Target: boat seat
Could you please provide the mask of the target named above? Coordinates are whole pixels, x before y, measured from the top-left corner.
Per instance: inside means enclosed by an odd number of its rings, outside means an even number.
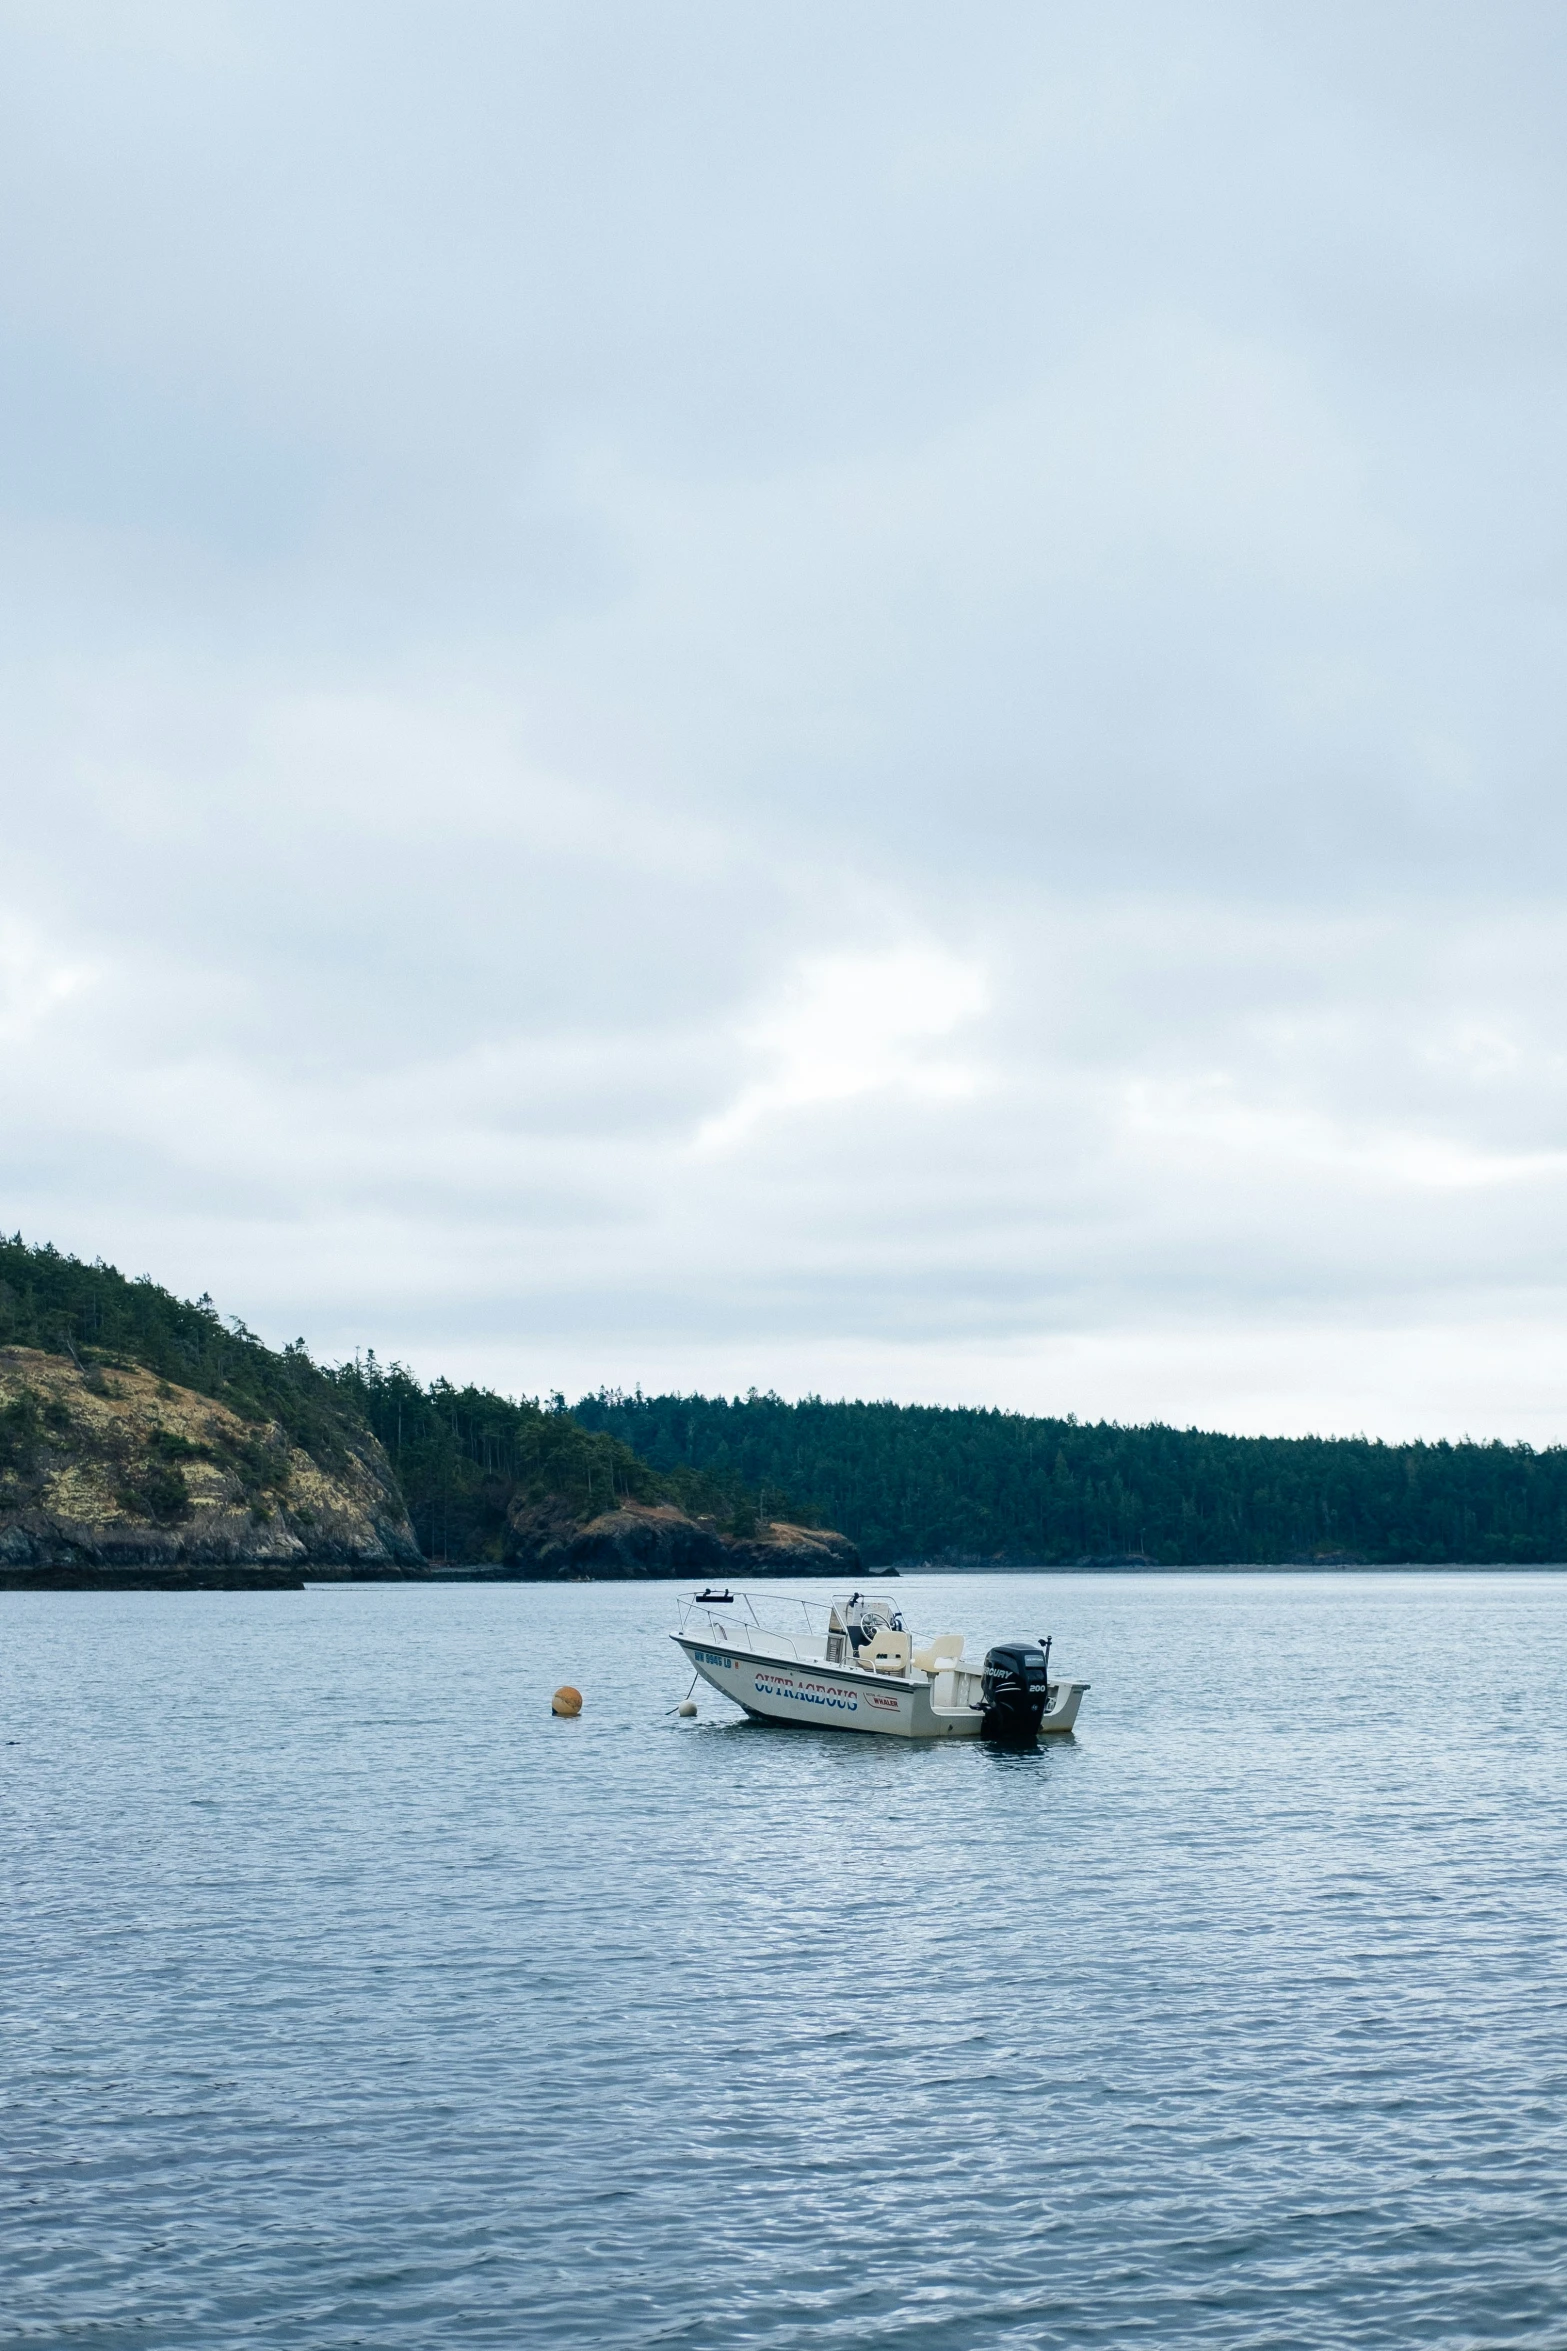
[[[962,1634],[947,1634],[937,1638],[920,1650],[913,1653],[913,1666],[932,1676],[945,1665],[949,1667],[961,1658],[964,1642]]]
[[[907,1633],[890,1631],[884,1628],[877,1631],[872,1642],[861,1647],[858,1661],[861,1666],[882,1673],[905,1673],[910,1663],[912,1645],[911,1638]]]

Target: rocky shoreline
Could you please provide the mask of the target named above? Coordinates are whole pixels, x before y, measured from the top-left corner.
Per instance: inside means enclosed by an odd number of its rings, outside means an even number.
[[[557,1503],[516,1505],[509,1515],[504,1560],[497,1572],[526,1580],[662,1580],[704,1577],[851,1576],[859,1572],[859,1553],[843,1534],[781,1522],[764,1522],[747,1538],[720,1532],[715,1521],[693,1518],[672,1505],[628,1502],[582,1523]]]
[[[298,1588],[303,1572],[352,1578],[421,1575],[426,1566],[384,1452],[369,1433],[346,1422],[333,1459],[322,1461],[303,1451],[272,1421],[247,1421],[220,1403],[126,1362],[107,1367],[24,1348],[0,1349],[0,1588]]]

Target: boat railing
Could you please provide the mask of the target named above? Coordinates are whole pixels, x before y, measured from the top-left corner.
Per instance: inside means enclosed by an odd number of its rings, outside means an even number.
[[[688,1599],[680,1605],[680,1630],[685,1636],[705,1630],[718,1641],[743,1645],[750,1641],[774,1655],[800,1663],[820,1658],[825,1643],[826,1609],[785,1595],[733,1593]]]
[[[680,1603],[680,1633],[689,1634],[695,1625],[707,1625],[720,1640],[749,1632],[763,1636],[768,1644],[804,1663],[820,1657],[834,1627],[842,1634],[842,1619],[848,1605],[844,1598],[822,1599],[772,1592],[760,1594],[726,1588],[721,1591],[709,1589],[686,1597]],[[884,1596],[874,1590],[863,1593],[865,1600],[881,1600]]]
[[[698,1594],[683,1600],[680,1605],[682,1631],[693,1618],[747,1625],[774,1634],[788,1633],[800,1638],[820,1635],[825,1629],[828,1611],[827,1604],[785,1594],[754,1594],[743,1591]]]

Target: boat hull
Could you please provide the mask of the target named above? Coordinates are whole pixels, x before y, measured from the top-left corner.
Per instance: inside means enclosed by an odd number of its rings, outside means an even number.
[[[977,1705],[937,1706],[933,1684],[926,1678],[888,1676],[806,1660],[787,1660],[684,1635],[673,1636],[698,1675],[757,1720],[912,1738],[979,1737],[983,1720]],[[1071,1731],[1086,1683],[1064,1681],[1051,1687],[1052,1704],[1040,1726],[1042,1733]]]

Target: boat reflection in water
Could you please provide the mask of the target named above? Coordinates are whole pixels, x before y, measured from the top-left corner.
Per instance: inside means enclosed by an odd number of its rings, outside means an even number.
[[[1050,1643],[1021,1640],[989,1648],[981,1664],[965,1661],[963,1635],[949,1632],[920,1643],[907,1631],[896,1598],[869,1590],[822,1603],[776,1595],[708,1591],[682,1602],[675,1640],[701,1678],[757,1719],[917,1738],[978,1737],[1013,1745],[1072,1728],[1089,1683],[1050,1672]]]

